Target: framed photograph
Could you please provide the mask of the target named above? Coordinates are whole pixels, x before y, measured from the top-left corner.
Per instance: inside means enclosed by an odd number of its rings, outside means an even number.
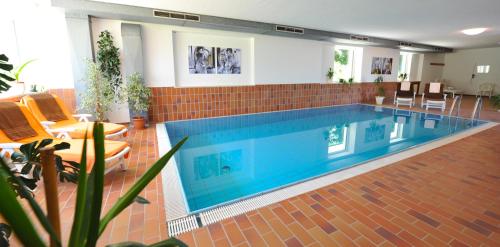
[[[235,48],[221,48],[219,47],[216,49],[217,53],[217,73],[220,74],[241,74],[241,49]]]
[[[216,74],[215,59],[215,47],[195,46],[189,46],[188,49],[189,73],[192,74]]]
[[[393,60],[392,58],[374,57],[372,58],[371,73],[372,74],[378,75],[382,74],[385,74],[390,75],[392,72],[392,64]]]

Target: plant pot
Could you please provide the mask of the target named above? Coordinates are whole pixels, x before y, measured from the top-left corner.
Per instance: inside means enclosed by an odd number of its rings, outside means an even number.
[[[139,117],[133,117],[133,124],[134,128],[138,130],[142,130],[145,129],[145,118],[141,116],[137,116]]]
[[[378,105],[382,105],[383,103],[383,101],[385,97],[383,96],[377,96],[375,97],[376,101],[377,106]]]

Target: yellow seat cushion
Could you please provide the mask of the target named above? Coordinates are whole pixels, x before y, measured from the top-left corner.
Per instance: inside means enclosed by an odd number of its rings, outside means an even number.
[[[73,128],[76,130],[68,134],[73,138],[81,139],[85,137],[85,132],[88,127],[87,138],[93,138],[92,133],[93,122],[80,122],[74,118],[62,101],[57,95],[52,94],[58,105],[53,107],[59,107],[66,116],[67,120],[58,121],[53,125],[49,127],[54,128]],[[30,95],[22,97],[22,101],[29,109],[37,120],[41,122],[47,120],[40,110],[36,102]],[[126,128],[125,126],[119,124],[111,123],[103,123],[104,131],[105,135],[116,133]]]
[[[60,156],[64,160],[72,161],[80,163],[84,140],[82,139],[71,139],[67,140],[57,140],[58,143],[62,142],[66,142],[70,144],[70,149],[60,150],[55,153]],[[129,146],[126,142],[106,140],[105,143],[105,158],[109,158],[117,154]],[[87,172],[90,172],[93,166],[94,162],[95,153],[94,152],[94,143],[92,139],[87,139]],[[109,167],[114,164],[106,164],[106,168],[110,168]]]
[[[85,138],[85,133],[87,130],[87,137],[89,138],[93,138],[92,133],[94,122],[78,122],[70,123],[65,120],[66,121],[61,121],[57,123],[50,127],[53,128],[74,128],[75,130],[69,133],[72,138],[81,139]],[[103,123],[104,130],[104,134],[107,135],[111,134],[116,133],[126,128],[125,126],[119,124],[111,123]]]
[[[46,131],[37,119],[33,115],[27,107],[19,103],[17,103],[30,125],[36,131],[37,136],[14,141],[7,137],[4,132],[0,129],[0,143],[20,143],[24,144],[42,140],[43,139],[53,139],[54,141],[52,145],[63,142],[71,144],[69,149],[57,151],[56,154],[60,155],[63,160],[74,161],[80,163],[84,139],[57,139],[48,133]],[[110,158],[123,150],[129,146],[127,142],[119,141],[105,140],[105,158]],[[94,144],[92,139],[89,139],[87,143],[87,171],[91,171],[94,161]],[[107,168],[111,164],[106,164]]]

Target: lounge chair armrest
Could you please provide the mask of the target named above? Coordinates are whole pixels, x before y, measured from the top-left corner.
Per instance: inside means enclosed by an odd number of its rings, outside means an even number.
[[[71,139],[70,132],[74,132],[75,130],[75,128],[67,127],[69,128],[59,128],[47,129],[47,131],[51,133],[51,134],[57,138],[64,139]]]
[[[87,119],[93,116],[91,114],[87,114],[83,113],[85,114],[73,114],[73,117],[78,118],[78,121],[81,122],[89,122],[89,119]]]
[[[21,147],[22,143],[0,143],[0,149],[17,149]]]
[[[42,121],[40,122],[46,129],[51,128],[49,127],[53,125],[56,124],[56,122],[50,121]]]
[[[5,157],[10,157],[15,151],[15,150],[20,148],[22,144],[23,143],[0,143],[0,147],[1,151],[0,152],[0,156]]]

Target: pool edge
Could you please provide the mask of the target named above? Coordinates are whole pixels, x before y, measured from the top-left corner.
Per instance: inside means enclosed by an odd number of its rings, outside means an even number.
[[[368,161],[346,169],[319,176],[311,179],[286,186],[272,191],[264,192],[249,197],[228,202],[203,211],[189,215],[187,211],[187,205],[178,173],[169,175],[168,178],[177,178],[176,182],[180,189],[175,190],[165,184],[171,184],[175,181],[167,181],[167,183],[163,183],[166,210],[169,235],[173,236],[190,231],[205,225],[207,225],[275,203],[302,194],[375,170],[397,162],[454,142],[467,137],[478,133],[493,127],[499,124],[494,122],[486,122],[481,125],[454,135],[435,140],[391,155]],[[167,198],[174,198],[171,194],[182,193],[183,200],[185,213],[183,215],[177,214],[167,214],[173,209],[166,209],[170,204],[178,205],[178,202],[167,202]],[[164,123],[159,123],[156,128],[163,130],[162,137],[168,139],[162,143],[164,152],[160,150],[160,140],[158,143],[160,154],[166,152],[170,147],[164,147],[170,144]],[[170,172],[177,172],[174,160],[175,170],[170,168]],[[162,180],[167,179],[163,175],[162,170]]]

